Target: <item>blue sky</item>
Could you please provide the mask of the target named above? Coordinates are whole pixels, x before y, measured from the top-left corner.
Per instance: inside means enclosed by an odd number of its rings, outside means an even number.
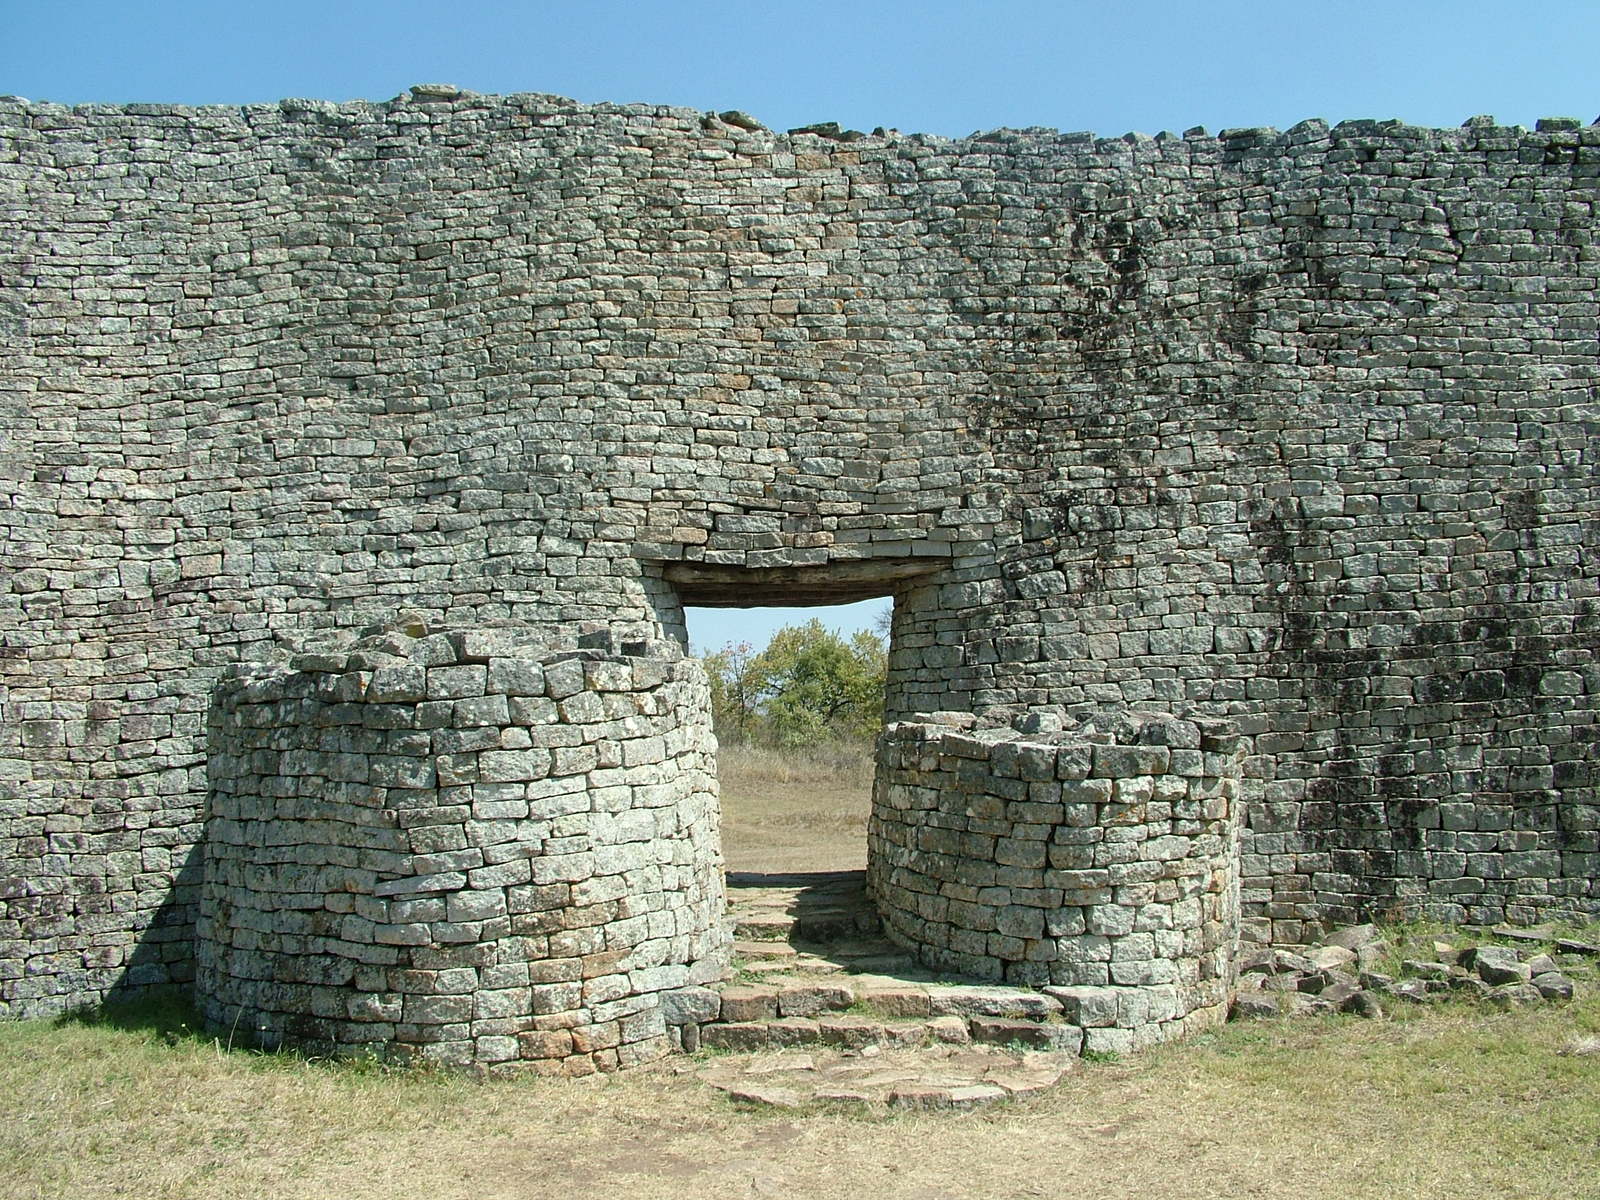
[[[743,108],[777,129],[828,119],[868,130],[877,125],[956,136],[1001,125],[1091,129],[1102,134],[1291,123],[1306,118],[1398,117],[1417,124],[1452,125],[1480,112],[1525,125],[1546,114],[1593,118],[1600,107],[1600,4],[1592,0],[1383,0],[1178,3],[1171,0],[1033,0],[762,3],[758,0],[667,3],[362,0],[0,0],[0,91],[57,101],[263,102],[290,96],[385,100],[417,82],[441,81],[485,92],[546,91],[590,101],[646,101],[712,109]]]
[[[448,82],[480,92],[548,91],[587,101],[667,103],[708,110],[743,109],[777,130],[830,119],[862,130],[880,126],[955,136],[999,126],[1044,126],[1101,133],[1292,124],[1303,119],[1399,118],[1422,125],[1455,125],[1477,113],[1528,126],[1544,115],[1594,119],[1600,110],[1600,0],[1384,0],[1179,3],[1174,0],[1029,0],[764,3],[760,0],[627,3],[620,0],[455,0],[319,0],[0,0],[0,92],[59,102],[254,103],[289,97],[383,100],[419,82]],[[776,625],[816,615],[845,629],[872,625],[881,601],[840,617],[818,610],[691,614],[691,635],[702,646],[743,639],[762,644]]]

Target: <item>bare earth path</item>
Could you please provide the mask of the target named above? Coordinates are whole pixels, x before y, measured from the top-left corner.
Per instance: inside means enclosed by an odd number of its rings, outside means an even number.
[[[723,814],[722,831],[727,870],[739,872],[792,873],[861,870],[866,867],[866,832],[871,799],[872,767],[864,750],[854,755],[838,754],[815,760],[756,749],[730,748],[721,754],[720,769]]]

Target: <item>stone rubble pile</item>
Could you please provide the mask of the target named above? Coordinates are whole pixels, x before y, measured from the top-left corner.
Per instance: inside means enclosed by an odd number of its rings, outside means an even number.
[[[1424,1003],[1439,997],[1469,996],[1503,1008],[1572,999],[1579,985],[1575,980],[1593,977],[1600,966],[1600,944],[1504,928],[1493,931],[1500,939],[1551,943],[1556,952],[1491,942],[1407,944],[1394,947],[1372,924],[1341,929],[1319,946],[1294,948],[1253,948],[1243,952],[1232,1016],[1238,1019],[1345,1012],[1365,1017],[1381,1017],[1391,1002]]]

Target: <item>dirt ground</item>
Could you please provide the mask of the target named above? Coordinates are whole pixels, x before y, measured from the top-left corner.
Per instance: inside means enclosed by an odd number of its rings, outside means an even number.
[[[1589,1004],[1520,1015],[1456,1009],[1377,1024],[1349,1018],[1243,1026],[1121,1063],[1087,1064],[1054,1090],[1035,1099],[968,1113],[742,1109],[691,1078],[684,1060],[592,1080],[488,1080],[315,1063],[236,1051],[160,1020],[107,1025],[33,1023],[0,1028],[0,1194],[11,1200],[107,1197],[305,1200],[411,1197],[452,1200],[782,1196],[890,1200],[1071,1196],[1175,1198],[1450,1197],[1600,1197],[1600,1057],[1563,1054],[1578,1026],[1600,1031],[1600,1006]]]
[[[728,871],[784,873],[865,869],[866,863],[866,834],[872,786],[872,767],[865,750],[836,749],[813,757],[800,754],[786,755],[758,749],[730,748],[723,751],[719,762],[722,799],[722,839]]]

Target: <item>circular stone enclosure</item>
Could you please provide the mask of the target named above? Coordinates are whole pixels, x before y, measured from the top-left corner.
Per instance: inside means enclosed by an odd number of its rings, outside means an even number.
[[[1043,987],[1065,1003],[1067,1019],[1084,1028],[1087,1051],[1125,1052],[1226,1018],[1239,933],[1239,788],[1242,739],[1222,722],[1131,712],[1096,718],[1065,732],[1056,713],[1033,713],[1018,720],[1021,728],[978,728],[975,717],[940,713],[889,725],[881,738],[869,836],[869,884],[889,934],[930,967],[1013,984]]]
[[[722,977],[728,958],[709,697],[702,668],[663,641],[558,652],[524,644],[509,630],[490,629],[411,636],[394,630],[337,653],[305,656],[290,671],[233,679],[217,689],[210,717],[209,796],[196,992],[208,1024],[265,1043],[459,1065],[510,1066],[574,1074],[644,1062],[668,1052],[674,992]]]

